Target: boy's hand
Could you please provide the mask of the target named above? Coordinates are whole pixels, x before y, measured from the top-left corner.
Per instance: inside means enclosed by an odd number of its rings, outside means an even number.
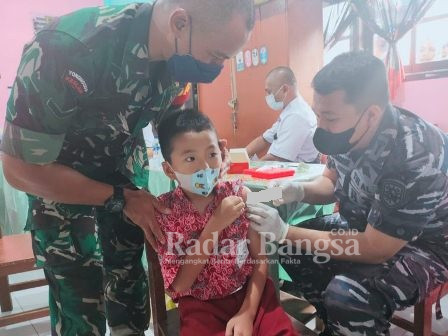
[[[247,313],[239,313],[233,317],[227,324],[226,329],[225,336],[252,336],[253,332],[253,318]]]
[[[224,198],[221,203],[218,207],[213,215],[214,219],[213,223],[216,225],[218,230],[223,230],[230,225],[239,217],[244,213],[245,208],[245,204],[242,198],[237,196],[229,196]]]

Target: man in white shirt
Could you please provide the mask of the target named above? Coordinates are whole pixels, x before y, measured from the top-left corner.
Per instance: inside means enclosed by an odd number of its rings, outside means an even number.
[[[289,67],[281,67],[274,68],[267,76],[265,84],[266,98],[266,102],[271,109],[281,112],[279,117],[272,127],[254,140],[246,147],[247,153],[251,157],[262,152],[268,153],[260,159],[266,161],[314,162],[318,160],[318,152],[313,143],[313,138],[317,123],[315,114],[298,92],[297,83],[294,73]]]

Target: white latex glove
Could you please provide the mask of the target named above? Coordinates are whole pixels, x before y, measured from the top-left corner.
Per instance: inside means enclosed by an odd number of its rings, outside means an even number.
[[[274,206],[278,207],[278,206],[289,203],[295,202],[300,202],[304,199],[305,195],[304,187],[303,187],[302,183],[298,182],[280,181],[272,181],[268,186],[268,188],[276,187],[280,187],[282,190],[282,198],[277,200],[273,201]]]
[[[279,242],[283,242],[288,232],[289,227],[281,218],[277,210],[265,204],[259,203],[260,204],[247,205],[247,216],[251,223],[251,228],[260,233],[272,233],[274,236],[274,240]]]

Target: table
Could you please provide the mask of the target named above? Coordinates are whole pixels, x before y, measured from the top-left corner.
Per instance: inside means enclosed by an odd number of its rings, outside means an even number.
[[[304,182],[313,180],[319,176],[321,176],[326,165],[318,164],[292,163],[283,162],[267,161],[252,161],[250,164],[250,168],[270,167],[291,168],[296,170],[294,176],[276,179],[276,181],[287,181]],[[262,190],[266,188],[271,181],[262,179],[254,178],[249,175],[239,174],[232,175],[228,175],[229,179],[239,178],[243,180],[246,186],[252,190]]]

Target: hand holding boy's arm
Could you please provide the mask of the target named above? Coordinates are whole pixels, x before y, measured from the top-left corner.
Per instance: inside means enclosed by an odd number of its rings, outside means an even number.
[[[244,209],[244,204],[241,197],[231,196],[226,198],[225,198],[212,216],[198,239],[198,244],[200,248],[200,254],[188,255],[183,259],[183,264],[180,268],[176,277],[172,285],[173,290],[179,293],[184,292],[191,288],[191,287],[206,264],[207,261],[212,253],[220,232],[233,223],[242,213]]]
[[[251,256],[255,261],[254,269],[247,288],[246,297],[238,313],[227,323],[226,332],[225,336],[240,335],[252,335],[253,329],[253,325],[260,303],[264,289],[268,272],[267,256],[261,254],[261,248],[260,235],[255,231],[249,228],[248,238],[250,242],[249,247],[249,251]]]

